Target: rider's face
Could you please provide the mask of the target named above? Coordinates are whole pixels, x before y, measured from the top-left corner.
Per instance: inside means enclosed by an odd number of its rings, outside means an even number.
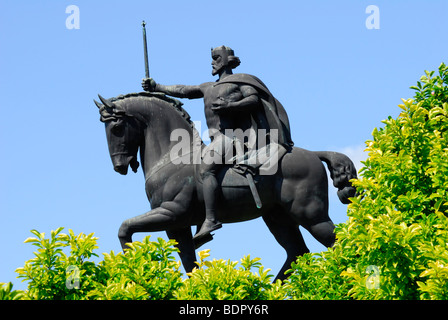
[[[213,55],[212,58],[212,75],[216,75],[219,74],[219,73],[224,66],[223,64],[223,60],[221,56],[219,55]]]

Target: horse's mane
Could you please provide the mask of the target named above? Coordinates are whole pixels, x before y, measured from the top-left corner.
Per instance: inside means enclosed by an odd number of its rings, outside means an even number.
[[[107,105],[101,105],[96,102],[99,108],[100,116],[100,121],[105,122],[115,120],[122,117],[126,115],[126,111],[119,106],[120,105],[114,102],[124,101],[126,99],[136,97],[143,97],[160,99],[168,103],[168,106],[175,110],[186,123],[192,130],[194,136],[196,141],[200,141],[200,145],[204,145],[199,133],[196,128],[188,112],[182,107],[183,103],[178,100],[168,96],[163,93],[157,92],[140,92],[138,93],[130,93],[111,98],[107,100]]]
[[[130,93],[111,98],[109,100],[112,104],[129,98],[136,97],[140,97],[157,98],[169,103],[169,106],[179,113],[179,114],[188,124],[191,128],[195,129],[194,123],[191,120],[191,118],[187,111],[182,107],[183,103],[178,100],[168,96],[162,93],[156,92],[140,92],[136,93]],[[112,110],[104,106],[100,109],[101,121],[104,122],[109,121],[120,117],[126,113],[118,107],[116,107]]]

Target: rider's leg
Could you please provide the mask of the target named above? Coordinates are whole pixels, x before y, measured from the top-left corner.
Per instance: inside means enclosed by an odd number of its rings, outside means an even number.
[[[204,199],[206,210],[206,219],[213,222],[217,220],[216,217],[216,204],[219,194],[218,195],[219,190],[218,189],[219,187],[217,179],[213,171],[209,171],[211,172],[206,172],[203,176],[203,189]]]
[[[211,165],[201,164],[201,173],[203,181],[203,192],[204,200],[206,211],[206,217],[204,222],[201,227],[200,231],[195,235],[193,239],[197,240],[209,234],[213,231],[218,229],[222,227],[222,223],[218,221],[217,216],[217,203],[219,196],[219,185],[216,176],[216,164],[209,164]]]
[[[216,176],[218,172],[223,165],[222,163],[228,151],[232,146],[232,141],[223,135],[216,135],[211,142],[205,149],[200,167],[200,172],[203,182],[203,194],[206,212],[206,218],[199,231],[193,238],[195,241],[208,235],[213,231],[222,227],[222,223],[217,218],[217,204],[219,197],[220,187]]]

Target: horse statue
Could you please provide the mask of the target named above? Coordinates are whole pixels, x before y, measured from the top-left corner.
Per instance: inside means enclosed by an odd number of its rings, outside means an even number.
[[[195,266],[196,256],[195,250],[203,243],[194,243],[191,227],[196,226],[198,231],[204,221],[205,213],[201,181],[193,157],[194,149],[205,147],[188,114],[183,108],[180,101],[160,93],[141,92],[128,94],[109,99],[99,96],[102,103],[95,101],[100,112],[101,120],[105,125],[108,146],[114,169],[120,174],[127,175],[129,165],[135,173],[139,166],[136,155],[140,149],[140,161],[145,177],[145,190],[152,209],[147,213],[125,220],[119,229],[118,236],[123,249],[127,248],[126,244],[132,242],[132,234],[139,232],[166,231],[169,238],[176,241],[182,263],[186,272],[191,272]],[[218,213],[219,220],[224,223],[242,222],[261,217],[277,241],[286,250],[287,258],[276,279],[286,279],[285,273],[298,256],[309,252],[299,229],[300,224],[316,239],[326,247],[331,247],[335,241],[334,225],[328,214],[328,183],[326,170],[322,162],[326,163],[341,202],[347,205],[355,194],[355,189],[350,183],[350,179],[356,178],[356,170],[351,160],[341,153],[325,151],[315,152],[295,147],[280,159],[275,173],[270,175],[258,175],[254,178],[263,207],[259,208],[255,206],[251,191],[244,177],[238,178],[231,166],[225,166],[218,178],[221,186],[220,203]],[[172,139],[171,134],[177,129],[188,133],[190,150],[173,159],[173,148],[178,148],[178,140]],[[205,241],[212,240],[212,234]]]

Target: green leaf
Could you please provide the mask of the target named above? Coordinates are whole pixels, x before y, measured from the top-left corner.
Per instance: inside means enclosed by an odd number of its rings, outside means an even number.
[[[33,237],[31,237],[27,238],[24,242],[25,243],[35,242],[39,242],[39,240]]]

